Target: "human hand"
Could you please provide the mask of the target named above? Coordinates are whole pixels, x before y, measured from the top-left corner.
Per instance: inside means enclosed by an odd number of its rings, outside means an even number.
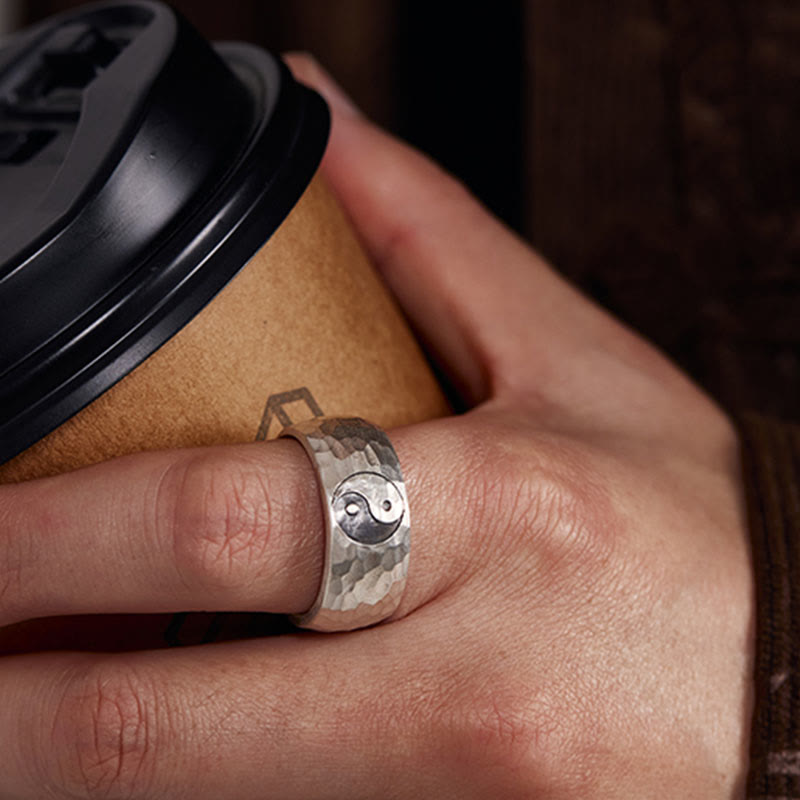
[[[748,733],[752,590],[734,432],[724,415],[656,351],[573,290],[434,165],[371,126],[349,107],[312,61],[293,58],[294,71],[328,95],[336,110],[332,140],[323,168],[380,269],[428,346],[473,408],[466,414],[391,432],[410,491],[414,545],[406,592],[393,620],[372,629],[333,635],[310,633],[181,649],[114,654],[32,653],[0,658],[0,797],[251,798],[729,798],[741,795]],[[64,476],[0,489],[0,624],[66,614],[165,612],[196,609],[300,612],[311,606],[321,574],[322,525],[314,474],[296,442],[131,456]]]

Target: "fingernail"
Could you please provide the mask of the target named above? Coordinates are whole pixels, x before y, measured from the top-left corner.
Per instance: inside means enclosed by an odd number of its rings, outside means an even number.
[[[352,117],[361,116],[361,112],[352,100],[330,74],[314,57],[307,53],[289,53],[284,56],[297,77],[306,82],[323,96],[334,110],[342,115]]]

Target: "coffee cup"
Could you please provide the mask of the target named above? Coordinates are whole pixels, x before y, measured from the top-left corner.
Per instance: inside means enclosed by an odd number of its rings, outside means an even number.
[[[295,81],[285,66],[269,53],[247,44],[210,44],[173,10],[157,2],[135,0],[91,5],[63,14],[18,34],[0,49],[0,193],[5,211],[0,220],[0,483],[50,475],[141,450],[222,444],[274,438],[285,425],[319,415],[362,416],[387,428],[445,414],[447,403],[400,310],[370,264],[348,220],[317,169],[327,141],[329,116],[321,97]]]

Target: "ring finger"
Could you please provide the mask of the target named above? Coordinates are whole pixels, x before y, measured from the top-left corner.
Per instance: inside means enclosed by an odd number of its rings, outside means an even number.
[[[203,610],[302,613],[312,605],[321,579],[324,534],[317,482],[309,460],[295,441],[140,455],[37,482],[0,488],[0,625],[46,616],[106,613],[150,613]],[[409,612],[442,588],[442,564],[457,565],[461,548],[457,535],[436,536],[448,522],[439,518],[447,492],[438,463],[451,459],[462,423],[456,418],[400,430],[392,436],[404,469],[412,510],[415,544],[408,584],[398,616]],[[414,492],[421,482],[425,491]]]

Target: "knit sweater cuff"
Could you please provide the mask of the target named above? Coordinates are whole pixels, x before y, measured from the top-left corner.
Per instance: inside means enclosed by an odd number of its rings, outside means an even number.
[[[789,800],[800,797],[800,427],[749,415],[740,422],[744,482],[746,487],[756,588],[755,704],[752,722],[747,797],[751,800]]]

